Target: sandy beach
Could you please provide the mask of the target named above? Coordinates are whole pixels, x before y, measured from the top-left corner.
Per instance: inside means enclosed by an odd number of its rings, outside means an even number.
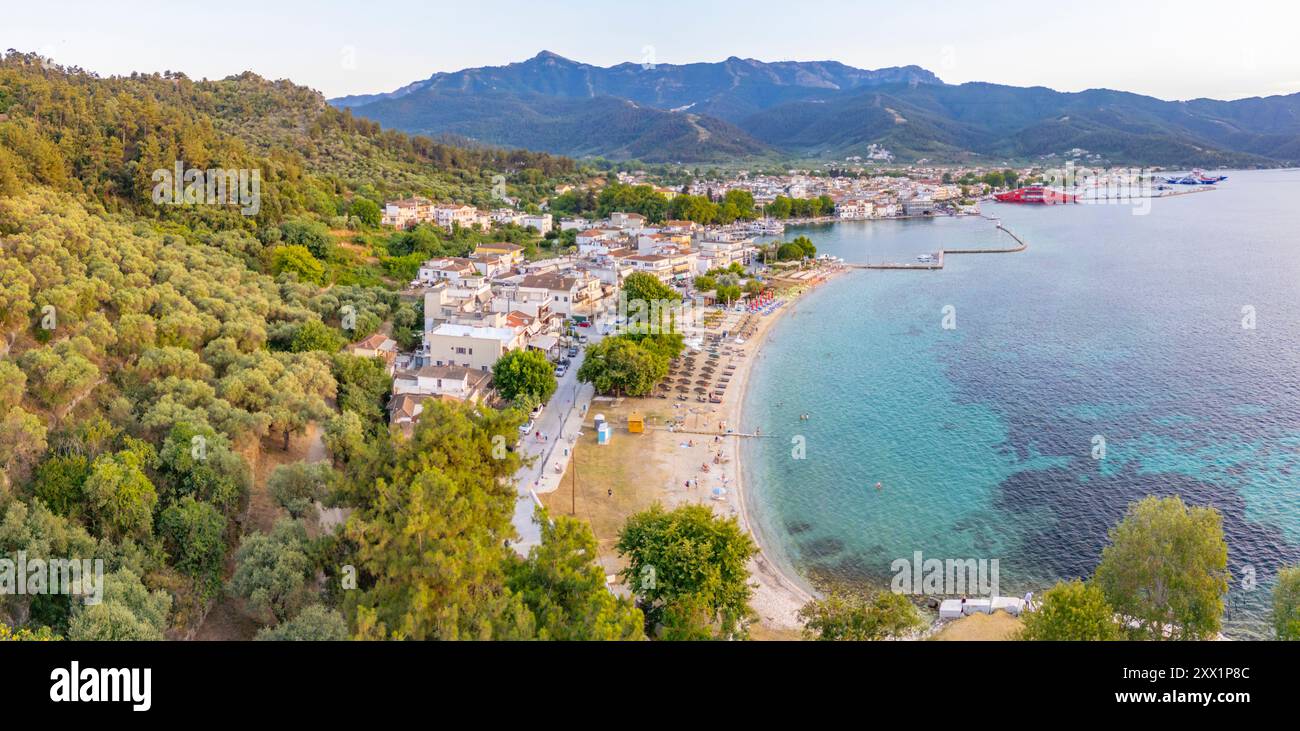
[[[727,332],[727,340],[718,344],[717,368],[734,365],[721,403],[699,402],[690,386],[691,370],[679,370],[665,381],[679,386],[659,398],[597,398],[592,404],[589,417],[601,414],[616,428],[610,445],[597,445],[592,429],[585,429],[559,489],[541,497],[545,505],[556,513],[573,513],[591,523],[599,544],[602,564],[611,577],[623,566],[613,547],[625,518],[658,502],[669,509],[684,504],[709,504],[719,515],[734,516],[754,538],[760,549],[749,566],[754,593],[750,604],[760,616],[752,634],[757,639],[795,639],[799,637],[798,610],[813,597],[809,587],[774,560],[748,515],[744,491],[740,442],[754,431],[743,423],[744,399],[749,376],[773,325],[785,315],[796,310],[802,294],[846,270],[828,265],[804,280],[782,281],[777,299],[785,304],[764,315],[750,315],[743,344],[736,341],[747,313],[727,312],[710,320],[709,337]],[[645,417],[646,431],[640,435],[627,432],[627,417],[635,413]],[[705,357],[706,351],[693,353],[696,359]]]

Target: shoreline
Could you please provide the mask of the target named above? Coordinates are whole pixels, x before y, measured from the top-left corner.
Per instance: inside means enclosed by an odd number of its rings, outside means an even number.
[[[792,568],[772,556],[779,555],[754,522],[746,488],[746,466],[739,437],[732,441],[730,452],[732,461],[736,466],[735,488],[738,514],[742,526],[754,540],[758,551],[751,560],[751,575],[757,582],[753,598],[754,608],[771,628],[781,630],[800,629],[802,625],[797,618],[798,610],[817,596],[814,588]],[[803,292],[789,300],[772,315],[762,320],[752,339],[756,343],[739,370],[734,401],[727,411],[728,421],[741,430],[752,370],[770,336],[771,329],[796,307],[798,301],[808,292]],[[825,278],[812,288],[819,287],[848,270],[838,269],[827,272]]]
[[[726,451],[736,468],[733,485],[735,501],[733,508],[742,528],[751,536],[758,550],[750,562],[750,572],[754,590],[750,603],[759,616],[758,625],[779,632],[797,631],[803,628],[797,617],[798,610],[818,596],[814,587],[796,573],[794,568],[777,559],[780,555],[754,522],[745,487],[745,463],[741,445],[742,437],[734,437]],[[725,398],[720,411],[723,419],[738,432],[746,432],[743,423],[751,373],[774,326],[797,307],[797,303],[807,294],[852,269],[841,265],[836,267],[821,269],[819,282],[808,284],[793,295],[783,297],[786,304],[761,319],[747,345],[752,344],[738,367],[735,378],[736,386]]]
[[[757,550],[748,565],[751,607],[756,615],[751,631],[755,640],[800,640],[803,626],[796,613],[818,595],[814,587],[780,559],[784,556],[761,531],[747,502],[741,440],[755,437],[742,424],[751,371],[774,327],[808,293],[852,269],[842,264],[821,264],[804,278],[781,278],[773,282],[782,305],[764,315],[724,310],[703,332],[711,337],[727,331],[729,339],[686,353],[675,379],[671,372],[664,383],[678,382],[671,394],[666,389],[644,398],[595,396],[583,425],[599,414],[621,428],[634,413],[644,419],[644,432],[635,434],[618,427],[609,443],[598,445],[593,431],[588,431],[575,442],[572,460],[553,491],[538,495],[547,508],[574,515],[581,514],[596,535],[600,561],[612,586],[627,590],[614,579],[626,562],[612,549],[627,518],[658,503],[668,510],[684,505],[706,505],[719,517],[735,517],[740,528],[750,535]],[[711,369],[735,366],[720,403],[706,403],[689,396],[689,385],[704,385],[699,379],[707,376],[688,363],[697,359],[707,360]],[[716,360],[708,361],[710,349],[717,352]]]

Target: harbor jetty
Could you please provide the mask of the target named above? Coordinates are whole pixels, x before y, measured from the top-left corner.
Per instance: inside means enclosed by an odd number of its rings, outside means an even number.
[[[914,262],[888,262],[873,264],[847,264],[850,268],[875,270],[939,270],[943,268],[945,255],[950,254],[962,255],[967,254],[997,254],[1021,252],[1027,249],[1027,243],[1018,237],[1015,233],[998,223],[997,228],[1016,242],[1014,246],[1004,247],[988,247],[944,248],[932,255],[926,260]]]

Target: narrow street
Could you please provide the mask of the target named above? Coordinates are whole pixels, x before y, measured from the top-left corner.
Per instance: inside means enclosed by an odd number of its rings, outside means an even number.
[[[557,390],[535,423],[532,431],[521,438],[518,448],[525,458],[534,457],[533,463],[520,469],[516,476],[518,494],[513,522],[520,539],[512,545],[519,554],[526,555],[529,549],[540,542],[540,526],[533,521],[533,514],[539,503],[535,494],[544,494],[555,490],[567,467],[575,441],[581,430],[594,393],[592,385],[578,383],[577,373],[585,357],[585,347],[571,361],[566,374],[558,379]],[[594,343],[595,328],[591,328]]]

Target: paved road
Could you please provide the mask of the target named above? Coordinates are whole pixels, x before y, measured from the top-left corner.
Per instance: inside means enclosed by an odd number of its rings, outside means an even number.
[[[529,549],[540,542],[540,526],[533,522],[533,512],[539,503],[535,493],[544,494],[556,490],[567,466],[573,447],[594,392],[590,385],[578,383],[576,374],[585,356],[585,350],[580,350],[579,355],[573,358],[566,374],[558,380],[557,390],[534,426],[533,432],[522,438],[519,448],[524,456],[536,456],[532,465],[521,468],[516,476],[518,494],[513,522],[520,539],[513,546],[520,555],[526,555]],[[547,438],[543,441],[533,436],[538,430]]]

